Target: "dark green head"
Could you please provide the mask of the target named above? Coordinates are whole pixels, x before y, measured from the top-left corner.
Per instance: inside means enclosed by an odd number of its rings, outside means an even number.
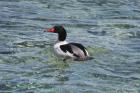
[[[55,26],[51,28],[50,28],[44,31],[46,32],[47,30],[47,32],[58,33],[58,40],[60,41],[64,41],[65,40],[67,35],[66,31],[63,26]]]

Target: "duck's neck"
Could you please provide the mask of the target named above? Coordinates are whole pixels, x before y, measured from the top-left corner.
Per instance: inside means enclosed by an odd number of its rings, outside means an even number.
[[[65,40],[67,35],[65,31],[64,31],[60,33],[58,33],[58,40],[60,41],[64,41]]]

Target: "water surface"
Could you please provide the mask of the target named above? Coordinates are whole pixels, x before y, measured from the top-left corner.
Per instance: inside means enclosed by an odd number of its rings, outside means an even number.
[[[139,93],[140,91],[140,34],[140,0],[0,0],[0,93],[67,93]],[[78,42],[84,44],[90,52],[90,53],[95,59],[83,62],[71,61],[65,63],[61,60],[54,56],[52,51],[52,47],[54,43],[57,39],[57,35],[50,33],[44,33],[43,30],[44,28],[53,26],[56,25],[63,25],[66,29],[68,33],[68,41]]]

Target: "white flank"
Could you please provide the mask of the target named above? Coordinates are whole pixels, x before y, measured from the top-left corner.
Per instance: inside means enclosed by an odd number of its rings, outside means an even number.
[[[72,53],[71,55],[71,53],[67,51],[67,52],[62,51],[60,47],[62,45],[68,44],[68,42],[66,41],[61,41],[57,42],[54,46],[54,51],[57,56],[68,57],[74,57]]]

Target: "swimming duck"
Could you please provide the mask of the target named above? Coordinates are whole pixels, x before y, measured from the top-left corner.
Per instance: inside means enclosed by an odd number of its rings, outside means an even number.
[[[67,33],[66,32],[65,28],[62,26],[54,26],[54,27],[46,29],[43,31],[46,32],[57,33],[58,35],[58,39],[56,43],[53,48],[54,48],[54,51],[57,56],[65,58],[62,60],[64,61],[68,59],[71,58],[74,60],[82,61],[91,59],[91,57],[90,57],[88,52],[86,48],[81,44],[77,43],[68,43],[66,40]]]

